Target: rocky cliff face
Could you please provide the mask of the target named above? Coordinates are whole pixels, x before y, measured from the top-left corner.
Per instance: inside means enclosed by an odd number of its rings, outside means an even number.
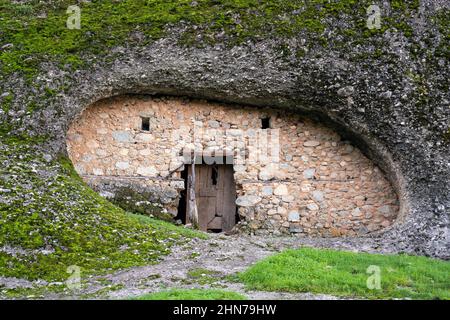
[[[401,218],[391,228],[364,241],[370,245],[388,251],[400,251],[446,258],[450,257],[449,215],[450,211],[450,120],[448,70],[448,2],[436,1],[385,1],[381,3],[381,29],[368,29],[366,25],[368,1],[313,1],[307,4],[293,4],[289,1],[276,2],[271,9],[251,1],[242,1],[229,8],[220,5],[212,6],[203,19],[182,19],[177,17],[191,11],[191,18],[205,9],[203,2],[179,5],[187,11],[172,13],[164,26],[159,26],[154,17],[136,19],[121,28],[117,21],[110,28],[94,26],[93,17],[114,4],[106,0],[103,5],[85,3],[86,24],[79,31],[59,29],[58,36],[50,31],[68,18],[60,8],[57,15],[41,8],[42,18],[20,18],[29,24],[28,38],[13,34],[13,30],[2,25],[1,38],[1,128],[3,144],[14,138],[38,146],[35,152],[52,159],[65,151],[66,132],[70,123],[91,103],[114,95],[135,93],[185,96],[226,102],[293,110],[329,124],[354,143],[384,170],[397,190],[401,204]],[[126,1],[115,8],[117,20],[126,8]],[[4,23],[13,14],[12,10],[2,14]],[[104,35],[105,30],[116,36],[115,41],[108,41],[110,34]],[[357,240],[347,239],[349,243],[361,243]],[[56,47],[47,47],[47,40]]]

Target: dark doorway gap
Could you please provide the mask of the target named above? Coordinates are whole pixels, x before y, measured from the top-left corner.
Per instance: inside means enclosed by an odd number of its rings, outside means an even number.
[[[184,181],[184,188],[185,189],[180,192],[180,199],[179,201],[177,213],[176,220],[181,220],[182,224],[186,224],[186,212],[187,208],[186,204],[187,200],[187,189],[188,169],[186,165],[185,168],[181,173],[181,177]]]

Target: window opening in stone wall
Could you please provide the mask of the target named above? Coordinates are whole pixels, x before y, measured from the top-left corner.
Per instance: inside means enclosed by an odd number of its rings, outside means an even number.
[[[261,119],[261,128],[264,129],[270,129],[270,119],[271,121],[270,117],[266,117]]]
[[[150,118],[148,117],[143,117],[141,118],[142,120],[141,129],[144,131],[150,131]]]

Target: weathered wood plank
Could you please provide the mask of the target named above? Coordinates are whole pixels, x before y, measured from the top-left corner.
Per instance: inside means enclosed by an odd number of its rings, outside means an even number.
[[[235,203],[236,195],[233,173],[233,169],[231,165],[206,165],[202,164],[195,166],[195,190],[198,215],[198,225],[199,229],[205,231],[213,229],[216,230],[228,231],[234,226],[236,209]],[[192,169],[188,167],[188,177],[192,176]],[[189,200],[189,193],[192,190],[188,190],[187,195]],[[187,216],[186,222],[189,221]]]

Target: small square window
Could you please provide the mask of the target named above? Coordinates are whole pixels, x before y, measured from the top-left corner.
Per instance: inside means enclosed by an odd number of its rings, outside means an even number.
[[[270,129],[270,124],[271,120],[270,117],[266,117],[261,119],[261,128],[264,129]]]
[[[150,118],[148,117],[143,117],[142,116],[141,121],[142,119],[141,130],[146,131],[150,131]]]

